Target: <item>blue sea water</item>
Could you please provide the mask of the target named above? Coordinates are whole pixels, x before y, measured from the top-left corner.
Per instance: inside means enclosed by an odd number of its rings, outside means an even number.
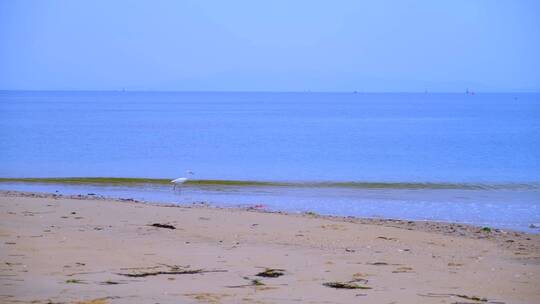
[[[526,230],[529,223],[540,223],[540,94],[410,94],[324,93],[120,92],[24,92],[0,91],[0,177],[49,177],[98,176],[173,178],[185,175],[187,169],[195,172],[194,179],[287,181],[300,182],[329,182],[445,183],[499,185],[496,189],[473,190],[401,189],[320,189],[268,188],[255,191],[245,186],[218,191],[199,188],[188,189],[181,195],[164,188],[100,187],[102,193],[178,202],[205,200],[223,204],[265,203],[276,209],[294,211],[310,210],[330,214],[445,220],[482,224]],[[88,192],[78,186],[25,185],[17,183],[0,183],[2,189],[40,189]],[[517,190],[503,185],[525,185]]]

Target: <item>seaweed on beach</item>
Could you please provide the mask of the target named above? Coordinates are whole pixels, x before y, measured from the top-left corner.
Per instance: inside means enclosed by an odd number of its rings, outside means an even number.
[[[412,267],[399,267],[395,270],[391,272],[393,273],[412,273],[414,272]]]
[[[266,268],[266,270],[258,273],[255,275],[261,277],[274,278],[279,277],[283,275],[284,275],[284,269],[278,269]]]
[[[419,294],[417,295],[428,297],[456,297],[472,301],[481,302],[488,302],[488,299],[486,298],[481,297],[477,296],[470,296],[461,294],[457,294],[449,293],[448,294],[444,293],[430,293],[426,294]]]
[[[159,228],[172,229],[176,229],[176,227],[172,225],[168,224],[154,223],[149,226],[151,226]]]
[[[173,265],[175,266],[167,266],[170,268],[167,270],[160,270],[143,272],[123,273],[116,273],[119,275],[135,278],[162,275],[171,275],[194,274],[210,273],[219,272],[227,272],[227,270],[215,270],[193,269],[186,269],[179,266]]]
[[[115,285],[124,284],[119,282],[108,280],[107,281],[99,282],[100,285]]]
[[[483,298],[476,296],[469,296],[465,295],[455,294],[455,296],[461,298],[474,301],[482,302],[486,302],[489,301],[485,298]]]
[[[248,277],[244,277],[244,279],[249,280],[249,284],[236,285],[228,286],[225,287],[229,288],[237,288],[254,287],[259,287],[267,285],[265,284],[260,280],[258,279],[251,279]]]
[[[67,284],[87,284],[83,281],[78,279],[69,279],[64,282]]]
[[[355,281],[345,282],[339,282],[335,281],[337,282],[326,282],[321,285],[323,285],[327,287],[338,289],[371,289],[371,287],[360,285],[356,283],[353,282]]]
[[[252,279],[251,281],[251,285],[256,286],[262,286],[266,284],[262,283],[259,279]]]
[[[395,241],[398,239],[396,238],[382,236],[378,236],[377,239],[379,239],[391,241]]]

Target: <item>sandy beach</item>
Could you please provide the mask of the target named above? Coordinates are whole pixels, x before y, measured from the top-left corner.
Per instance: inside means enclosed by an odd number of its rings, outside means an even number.
[[[299,303],[540,303],[540,236],[536,235],[452,224],[326,217],[310,214],[287,214],[266,212],[255,207],[243,209],[225,209],[199,204],[177,207],[82,196],[67,196],[0,191],[0,232],[1,238],[0,303]]]

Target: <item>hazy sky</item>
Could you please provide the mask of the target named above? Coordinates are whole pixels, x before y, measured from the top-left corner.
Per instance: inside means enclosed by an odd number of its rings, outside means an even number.
[[[462,91],[467,87],[480,91],[540,91],[540,1],[494,1],[455,1],[360,1],[356,0],[308,1],[233,1],[89,0],[85,1],[57,0],[0,0],[0,89],[59,89],[204,90],[323,91]]]

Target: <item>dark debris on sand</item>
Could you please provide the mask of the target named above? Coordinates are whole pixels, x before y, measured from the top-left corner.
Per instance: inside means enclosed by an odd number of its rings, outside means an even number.
[[[217,272],[227,272],[227,270],[215,270],[193,269],[189,269],[174,265],[175,266],[167,266],[170,268],[167,270],[160,270],[143,272],[123,273],[116,273],[119,275],[135,278],[162,275],[171,275],[194,274],[210,273]]]
[[[276,269],[268,268],[264,271],[260,272],[255,275],[261,277],[274,278],[284,275],[284,269]]]
[[[151,226],[159,228],[172,229],[176,229],[176,227],[172,225],[168,224],[154,223],[149,226]]]
[[[352,282],[327,282],[322,284],[324,285],[324,286],[337,289],[371,289],[371,287],[360,285],[356,283]]]

